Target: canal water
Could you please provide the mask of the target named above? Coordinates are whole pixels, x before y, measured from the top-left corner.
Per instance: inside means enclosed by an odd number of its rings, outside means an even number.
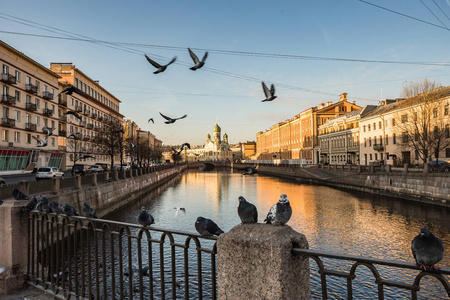
[[[141,205],[146,205],[155,219],[154,227],[196,233],[194,223],[199,215],[213,220],[226,232],[240,223],[237,210],[239,196],[243,196],[258,208],[259,222],[263,222],[271,206],[278,201],[280,194],[287,194],[294,212],[288,224],[295,230],[305,235],[311,249],[357,255],[388,260],[414,262],[411,250],[411,241],[419,232],[421,227],[426,226],[437,236],[441,238],[446,249],[444,258],[437,266],[450,267],[450,210],[400,200],[343,191],[324,186],[301,184],[295,181],[260,175],[246,176],[226,170],[209,172],[189,171],[182,174],[160,189],[142,198],[116,213],[107,216],[108,219],[136,224]],[[353,285],[354,299],[377,299],[377,286],[371,272],[366,267],[360,266],[357,270]],[[421,280],[420,299],[448,299],[445,291],[437,280],[426,277]],[[377,267],[383,278],[412,284],[417,271]],[[345,279],[327,276],[328,295],[330,299],[347,299]],[[320,276],[315,262],[310,259],[312,298],[321,300]],[[410,299],[410,292],[388,287],[385,291],[385,299]],[[334,260],[325,260],[325,264],[330,268],[348,272],[353,263]],[[176,214],[175,207],[184,207],[186,211]]]

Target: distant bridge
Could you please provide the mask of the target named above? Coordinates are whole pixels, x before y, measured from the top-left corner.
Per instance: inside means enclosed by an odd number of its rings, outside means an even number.
[[[207,171],[212,170],[219,167],[223,168],[224,167],[231,167],[231,162],[227,161],[200,161],[198,162],[192,162],[188,163],[188,169],[192,169],[199,168],[200,170]]]

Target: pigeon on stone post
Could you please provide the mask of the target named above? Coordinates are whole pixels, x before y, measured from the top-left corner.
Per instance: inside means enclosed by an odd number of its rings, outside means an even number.
[[[242,196],[240,196],[239,199],[238,214],[240,218],[242,223],[257,223],[258,219],[258,214],[256,206],[246,201],[246,199]]]
[[[264,222],[277,226],[281,226],[286,225],[286,223],[290,220],[292,213],[292,209],[286,194],[282,194],[278,202],[272,206]]]

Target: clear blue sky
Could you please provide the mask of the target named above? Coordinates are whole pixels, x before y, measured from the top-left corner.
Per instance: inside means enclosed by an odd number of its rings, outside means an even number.
[[[394,64],[331,60],[327,58],[380,61],[449,63],[450,38],[450,4],[443,0],[420,0],[376,1],[376,5],[437,25],[431,25],[384,10],[356,0],[260,1],[28,1],[15,0],[2,3],[0,18],[0,39],[47,67],[53,62],[71,62],[121,100],[120,112],[137,123],[144,130],[149,130],[167,145],[178,145],[186,141],[194,145],[203,144],[217,121],[232,143],[256,140],[256,133],[322,102],[337,101],[340,93],[347,92],[349,100],[361,105],[377,104],[380,99],[399,97],[404,82],[427,77],[449,86],[450,67],[412,64]],[[186,47],[210,49],[205,68],[195,71],[188,70],[192,62]],[[165,65],[174,55],[179,59],[163,73],[154,76],[155,69],[145,60],[144,53]],[[264,96],[261,86],[262,79],[269,85],[275,82],[277,99],[272,102],[261,102]],[[184,119],[166,126],[158,112],[174,117],[189,115]],[[31,36],[21,33],[59,37],[77,37],[73,40]],[[94,39],[108,42],[110,47],[100,44],[83,41],[78,39]],[[263,53],[268,55],[244,55],[239,52]],[[146,123],[151,116],[157,124]],[[203,50],[195,50],[199,57],[203,56]]]

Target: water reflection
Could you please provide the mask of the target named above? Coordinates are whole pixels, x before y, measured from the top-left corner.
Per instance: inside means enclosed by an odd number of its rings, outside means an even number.
[[[225,232],[240,223],[237,211],[238,197],[242,195],[250,202],[257,206],[259,214],[259,222],[263,221],[272,205],[278,201],[280,194],[285,193],[289,198],[294,213],[288,225],[305,235],[312,249],[331,251],[383,259],[414,262],[410,247],[412,239],[418,234],[421,227],[426,226],[443,241],[445,248],[450,250],[450,214],[448,210],[415,203],[375,196],[370,196],[333,189],[329,187],[300,184],[292,180],[278,179],[260,175],[250,176],[243,176],[239,173],[217,172],[186,172],[156,191],[152,192],[120,211],[106,218],[115,220],[136,223],[141,205],[147,205],[155,220],[155,226],[171,230],[180,230],[195,233],[194,223],[198,215],[213,219]],[[360,277],[364,282],[359,282],[359,288],[355,286],[355,298],[376,298],[376,289],[373,278],[367,269],[358,270],[357,285]],[[342,280],[329,278],[330,297],[338,299],[346,296],[346,291]],[[388,269],[380,269],[383,275],[399,280],[412,276],[418,272],[393,273]],[[387,288],[386,299],[410,298],[409,293]],[[430,290],[424,289],[435,298],[448,299],[439,284]],[[444,259],[437,265],[450,267],[450,257],[447,250]],[[348,264],[329,261],[336,267],[348,271]],[[186,213],[175,216],[174,207],[186,207]],[[313,291],[313,298],[320,297],[320,288]],[[313,290],[318,288],[318,281],[312,277]],[[315,263],[311,262],[312,270]]]

